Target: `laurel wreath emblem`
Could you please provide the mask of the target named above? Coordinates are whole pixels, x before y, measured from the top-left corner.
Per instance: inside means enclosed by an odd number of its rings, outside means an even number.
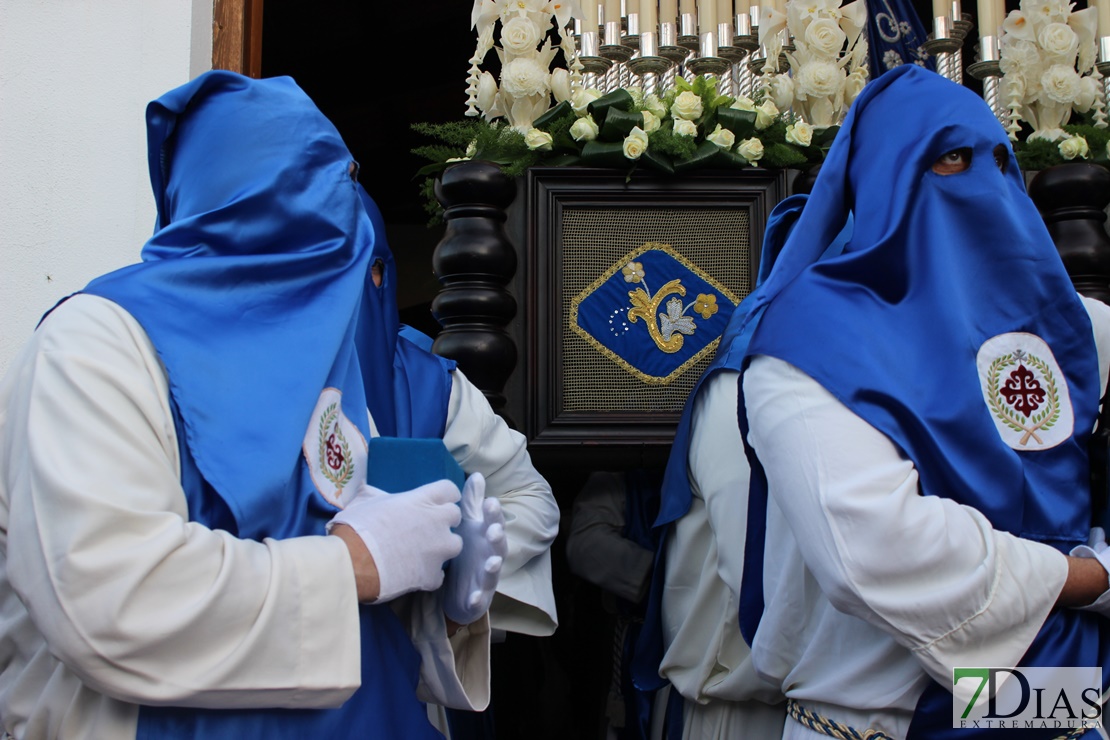
[[[1050,429],[1058,420],[1060,415],[1059,399],[1054,376],[1047,363],[1034,355],[1023,353],[1020,360],[1013,352],[994,359],[988,371],[987,397],[989,405],[996,418],[1015,431],[1024,433],[1018,443],[1024,447],[1031,438],[1039,444],[1045,444],[1036,432]],[[999,381],[1005,369],[1017,363],[1021,360],[1040,371],[1045,383],[1046,401],[1044,407],[1026,422],[1010,407],[1001,394]]]
[[[354,471],[354,462],[347,442],[337,421],[339,416],[338,403],[331,403],[323,413],[319,426],[319,459],[320,467],[325,477],[340,490],[352,479]],[[327,463],[327,450],[328,430],[334,423],[336,439],[342,450],[342,464],[337,470],[333,470]]]

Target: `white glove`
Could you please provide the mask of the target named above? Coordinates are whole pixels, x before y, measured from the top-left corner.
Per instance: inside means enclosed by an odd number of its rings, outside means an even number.
[[[452,621],[464,625],[477,621],[490,607],[497,585],[507,546],[504,530],[504,518],[499,501],[495,498],[485,498],[485,481],[481,473],[474,473],[466,480],[462,492],[462,521],[457,530],[463,540],[462,552],[451,563],[448,569],[444,595],[444,613]]]
[[[346,524],[355,530],[371,554],[377,569],[380,585],[379,595],[375,603],[385,602],[406,593],[419,590],[434,591],[442,585],[444,578],[443,565],[462,551],[463,539],[451,529],[460,524],[459,487],[445,478],[405,492],[391,494],[365,484],[347,506],[333,517],[326,527],[329,534],[334,524]]]
[[[1069,554],[1074,557],[1097,559],[1110,575],[1110,546],[1106,541],[1105,533],[1101,527],[1092,527],[1087,544],[1075,547]],[[1082,611],[1090,611],[1110,617],[1110,589],[1102,593],[1099,598],[1091,604],[1077,608]]]

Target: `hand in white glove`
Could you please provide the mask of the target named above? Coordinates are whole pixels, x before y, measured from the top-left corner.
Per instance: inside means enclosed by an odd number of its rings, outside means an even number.
[[[1087,545],[1081,545],[1074,548],[1069,554],[1074,557],[1085,558],[1091,558],[1097,560],[1110,575],[1110,545],[1107,544],[1105,534],[1101,527],[1095,527],[1091,529]],[[1110,589],[1108,589],[1092,603],[1078,608],[1083,611],[1090,611],[1098,613],[1104,616],[1110,617]]]
[[[460,491],[450,480],[439,480],[405,492],[389,493],[365,484],[347,506],[333,517],[327,526],[328,533],[337,524],[347,524],[357,533],[371,555],[378,573],[380,587],[376,603],[388,601],[405,593],[419,590],[434,591],[442,585],[444,579],[443,564],[459,554],[463,546],[463,539],[451,530],[460,524],[461,515],[459,507]]]
[[[449,619],[461,625],[474,623],[488,610],[494,596],[507,547],[504,529],[504,518],[499,501],[495,498],[485,498],[485,482],[481,473],[474,473],[466,480],[462,492],[462,521],[457,530],[463,540],[462,552],[451,563],[448,569],[444,595],[444,612]]]

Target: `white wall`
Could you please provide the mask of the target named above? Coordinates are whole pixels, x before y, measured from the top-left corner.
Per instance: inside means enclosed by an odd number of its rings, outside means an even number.
[[[146,155],[144,115],[146,103],[211,67],[212,0],[0,0],[0,376],[29,336],[42,313],[95,276],[138,260],[139,250],[152,231],[155,210],[150,192]]]

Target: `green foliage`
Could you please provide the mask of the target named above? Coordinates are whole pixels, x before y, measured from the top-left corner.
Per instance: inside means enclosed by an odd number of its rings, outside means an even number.
[[[479,159],[494,162],[510,177],[517,177],[533,166],[588,166],[624,169],[630,176],[638,167],[665,174],[711,168],[740,168],[753,166],[734,151],[721,149],[705,138],[719,125],[735,134],[736,143],[756,137],[763,143],[764,155],[754,166],[769,168],[806,167],[822,162],[835,130],[815,133],[812,145],[804,147],[785,141],[786,121],[782,116],[765,129],[756,129],[757,113],[730,108],[736,98],[719,93],[717,78],[700,76],[691,81],[677,77],[674,86],[658,96],[646,96],[639,90],[619,89],[591,101],[580,115],[590,117],[599,129],[596,140],[576,140],[570,131],[580,116],[568,102],[559,103],[534,122],[534,130],[551,135],[550,145],[531,148],[525,135],[501,120],[472,119],[438,124],[418,123],[412,129],[437,141],[412,151],[430,162],[416,174],[425,178],[421,191],[434,224],[439,222],[442,211],[434,197],[434,178],[456,159]],[[701,97],[703,112],[696,122],[697,136],[683,136],[674,134],[674,121],[669,112],[676,97],[687,90]],[[636,160],[624,155],[624,141],[631,133],[648,128],[644,111],[655,112],[660,127],[648,133],[648,149]],[[668,112],[658,119],[661,106]]]

